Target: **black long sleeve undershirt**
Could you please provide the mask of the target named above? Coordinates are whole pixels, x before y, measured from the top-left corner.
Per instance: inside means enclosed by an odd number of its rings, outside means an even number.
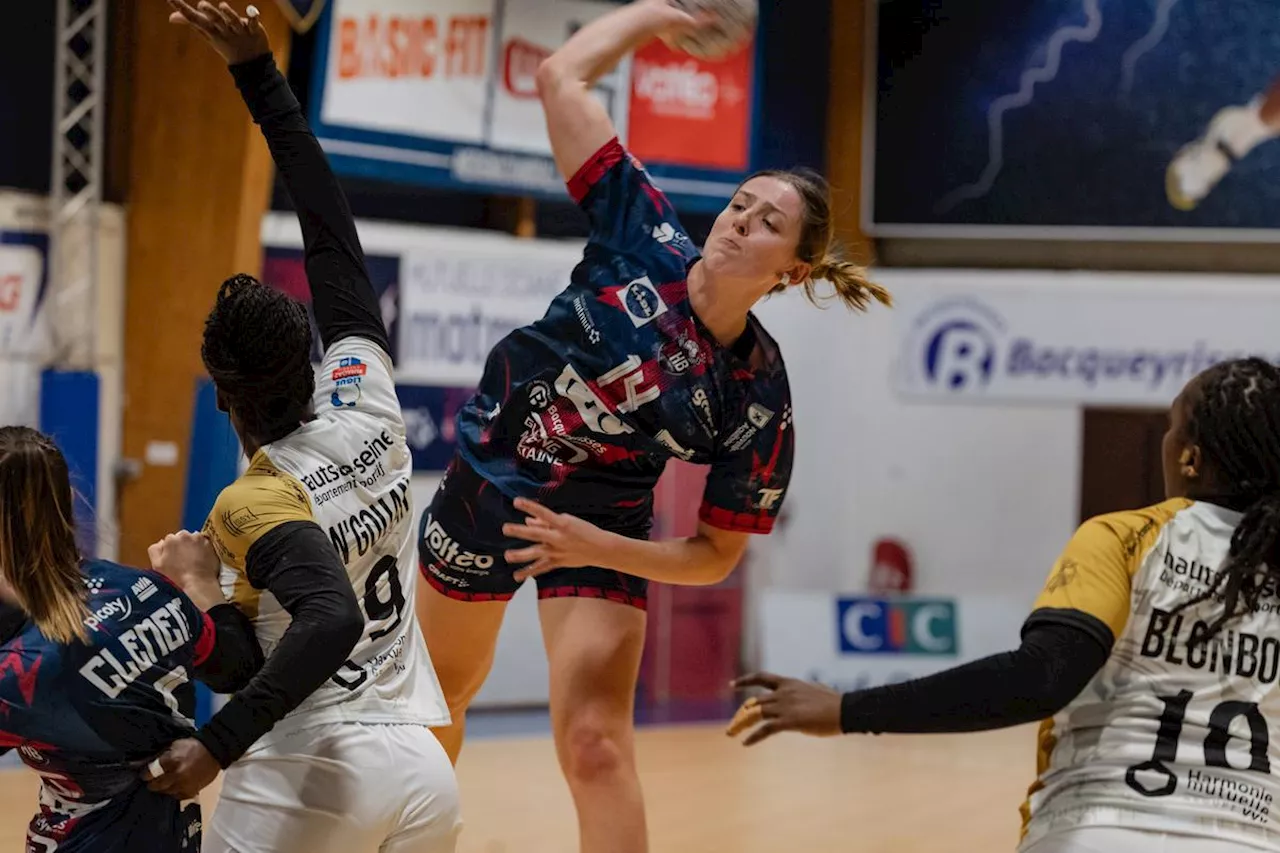
[[[1080,693],[1108,659],[1114,639],[1109,628],[1096,618],[1078,611],[1043,610],[1033,613],[1024,626],[1020,647],[929,676],[897,684],[846,693],[842,696],[841,727],[847,733],[960,733],[1003,728],[1045,719],[1061,710]]]
[[[312,522],[287,522],[271,530],[250,547],[246,560],[248,578],[253,587],[269,590],[291,617],[291,623],[258,674],[211,719],[196,735],[223,767],[227,767],[338,670],[363,634],[365,622],[347,573],[326,534]]]
[[[215,626],[215,643],[209,655],[200,665],[193,668],[195,677],[216,692],[226,694],[235,692],[245,687],[260,669],[264,661],[263,654],[251,621],[234,604],[224,603],[211,608],[206,612]]]
[[[278,70],[270,53],[229,68],[252,117],[261,129],[300,221],[304,244],[304,262],[317,324],[325,350],[344,337],[357,336],[371,340],[393,356],[375,291],[369,279],[354,219],[346,198],[285,77]]]

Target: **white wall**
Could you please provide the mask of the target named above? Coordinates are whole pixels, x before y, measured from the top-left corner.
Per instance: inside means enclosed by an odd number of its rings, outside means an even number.
[[[794,293],[763,304],[758,314],[782,347],[793,389],[798,454],[786,507],[792,519],[785,532],[767,545],[767,565],[752,585],[855,592],[865,588],[873,542],[884,535],[902,538],[914,552],[917,590],[926,593],[1008,593],[1033,599],[1058,552],[1076,525],[1081,414],[1077,404],[990,406],[904,401],[889,387],[898,347],[891,311],[876,305],[867,315],[852,315],[836,302],[821,311]],[[876,278],[892,290],[911,286],[910,273],[880,270]]]

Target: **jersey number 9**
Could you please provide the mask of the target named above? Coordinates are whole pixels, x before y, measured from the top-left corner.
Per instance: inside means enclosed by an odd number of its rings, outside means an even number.
[[[362,599],[362,605],[368,622],[384,622],[391,619],[389,624],[370,633],[369,641],[375,641],[394,632],[401,624],[406,601],[399,576],[396,557],[388,555],[378,561],[368,575]],[[349,690],[357,690],[370,676],[366,668],[348,659],[332,678],[335,683]],[[348,679],[341,674],[344,670],[352,672],[354,677]],[[385,600],[380,589],[385,585],[386,595]]]

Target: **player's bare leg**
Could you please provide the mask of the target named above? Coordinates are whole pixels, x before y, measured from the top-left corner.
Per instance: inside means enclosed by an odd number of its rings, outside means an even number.
[[[643,853],[648,849],[643,797],[637,772],[634,744],[634,697],[645,636],[645,612],[629,606],[600,599],[582,598],[551,598],[540,601],[540,616],[550,667],[551,716],[557,754],[577,810],[581,853]]]
[[[436,728],[432,730],[455,766],[461,750],[465,733],[465,715],[470,703],[481,688],[492,666],[498,637],[506,607],[506,602],[469,602],[450,599],[422,580],[417,587],[417,613],[431,658],[452,718],[452,724],[446,728]]]
[[[1280,135],[1280,77],[1276,77],[1266,91],[1244,105],[1224,107],[1215,114],[1201,137],[1183,147],[1171,162],[1166,173],[1166,192],[1171,205],[1182,210],[1192,210],[1217,185],[1239,159],[1244,157],[1260,144]]]

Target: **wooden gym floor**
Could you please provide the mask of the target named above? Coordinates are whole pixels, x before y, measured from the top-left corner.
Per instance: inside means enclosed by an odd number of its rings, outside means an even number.
[[[1018,835],[1018,808],[1034,770],[1035,726],[990,733],[950,736],[866,736],[826,739],[781,735],[748,750],[723,735],[720,724],[642,728],[638,734],[639,761],[646,794],[652,853],[961,853],[1013,851]],[[466,824],[458,853],[575,853],[577,824],[548,736],[479,738],[467,743],[458,768]],[[19,850],[35,801],[37,778],[25,769],[0,770],[0,851]],[[205,801],[209,814],[216,799],[216,782]]]

